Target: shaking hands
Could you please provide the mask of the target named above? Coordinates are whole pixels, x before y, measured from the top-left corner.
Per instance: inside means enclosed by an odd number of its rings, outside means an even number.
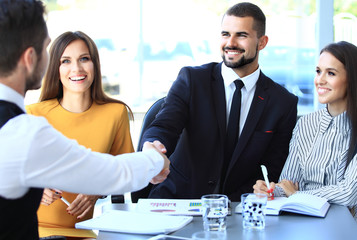
[[[163,182],[167,177],[170,172],[169,168],[170,162],[166,155],[165,154],[167,151],[165,147],[161,142],[156,140],[157,141],[151,142],[145,142],[143,146],[143,151],[150,149],[155,149],[164,159],[164,165],[162,171],[150,181],[153,184],[157,184]]]

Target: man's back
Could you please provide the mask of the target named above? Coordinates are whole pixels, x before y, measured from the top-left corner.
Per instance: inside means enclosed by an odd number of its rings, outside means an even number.
[[[2,216],[0,219],[0,239],[35,239],[38,237],[36,212],[42,195],[43,189],[31,188],[23,197],[16,199],[7,199],[0,196],[0,211]],[[11,119],[19,115],[24,113],[17,105],[6,101],[0,100],[0,129]],[[8,138],[9,136],[0,132],[0,138]],[[12,173],[7,173],[5,174],[1,174],[3,178]],[[0,181],[3,185],[7,185],[4,181]],[[21,225],[21,228],[17,227]]]

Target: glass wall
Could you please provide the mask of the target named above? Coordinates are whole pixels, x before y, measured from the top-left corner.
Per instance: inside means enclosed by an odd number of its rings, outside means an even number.
[[[62,0],[50,0],[44,1],[48,7],[48,26],[51,39],[66,31],[81,30],[93,38],[99,48],[102,66],[103,84],[106,92],[116,98],[123,100],[136,112],[145,112],[154,101],[166,95],[172,83],[175,79],[181,67],[189,65],[199,65],[213,61],[222,61],[219,52],[220,30],[221,18],[226,9],[239,1],[216,0]],[[267,16],[267,34],[270,40],[267,46],[260,54],[260,65],[263,72],[277,82],[299,97],[299,105],[298,110],[300,115],[314,110],[314,88],[313,84],[317,54],[315,41],[316,11],[316,0],[257,0],[252,2],[260,6]],[[350,0],[335,0],[335,14],[334,23],[335,41],[346,40],[357,44],[357,32],[352,30],[357,28],[356,11],[357,7],[355,2]],[[27,94],[26,103],[36,102],[38,97],[38,90]]]

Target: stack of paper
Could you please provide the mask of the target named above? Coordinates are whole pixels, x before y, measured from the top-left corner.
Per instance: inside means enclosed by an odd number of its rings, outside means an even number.
[[[192,216],[172,216],[155,213],[146,213],[132,212],[116,210],[110,210],[95,218],[74,224],[77,229],[87,229],[107,231],[127,233],[144,234],[152,234],[169,233],[177,230],[183,227],[192,221]]]

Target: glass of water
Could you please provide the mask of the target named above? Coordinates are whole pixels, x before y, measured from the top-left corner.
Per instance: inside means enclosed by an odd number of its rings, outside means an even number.
[[[259,193],[246,193],[241,196],[242,207],[243,227],[245,229],[264,229],[265,227],[265,209],[267,202],[267,195]]]
[[[218,194],[209,194],[201,197],[202,207],[202,213],[204,229],[206,231],[225,231],[226,229],[226,217],[228,213],[228,198],[226,195]]]

